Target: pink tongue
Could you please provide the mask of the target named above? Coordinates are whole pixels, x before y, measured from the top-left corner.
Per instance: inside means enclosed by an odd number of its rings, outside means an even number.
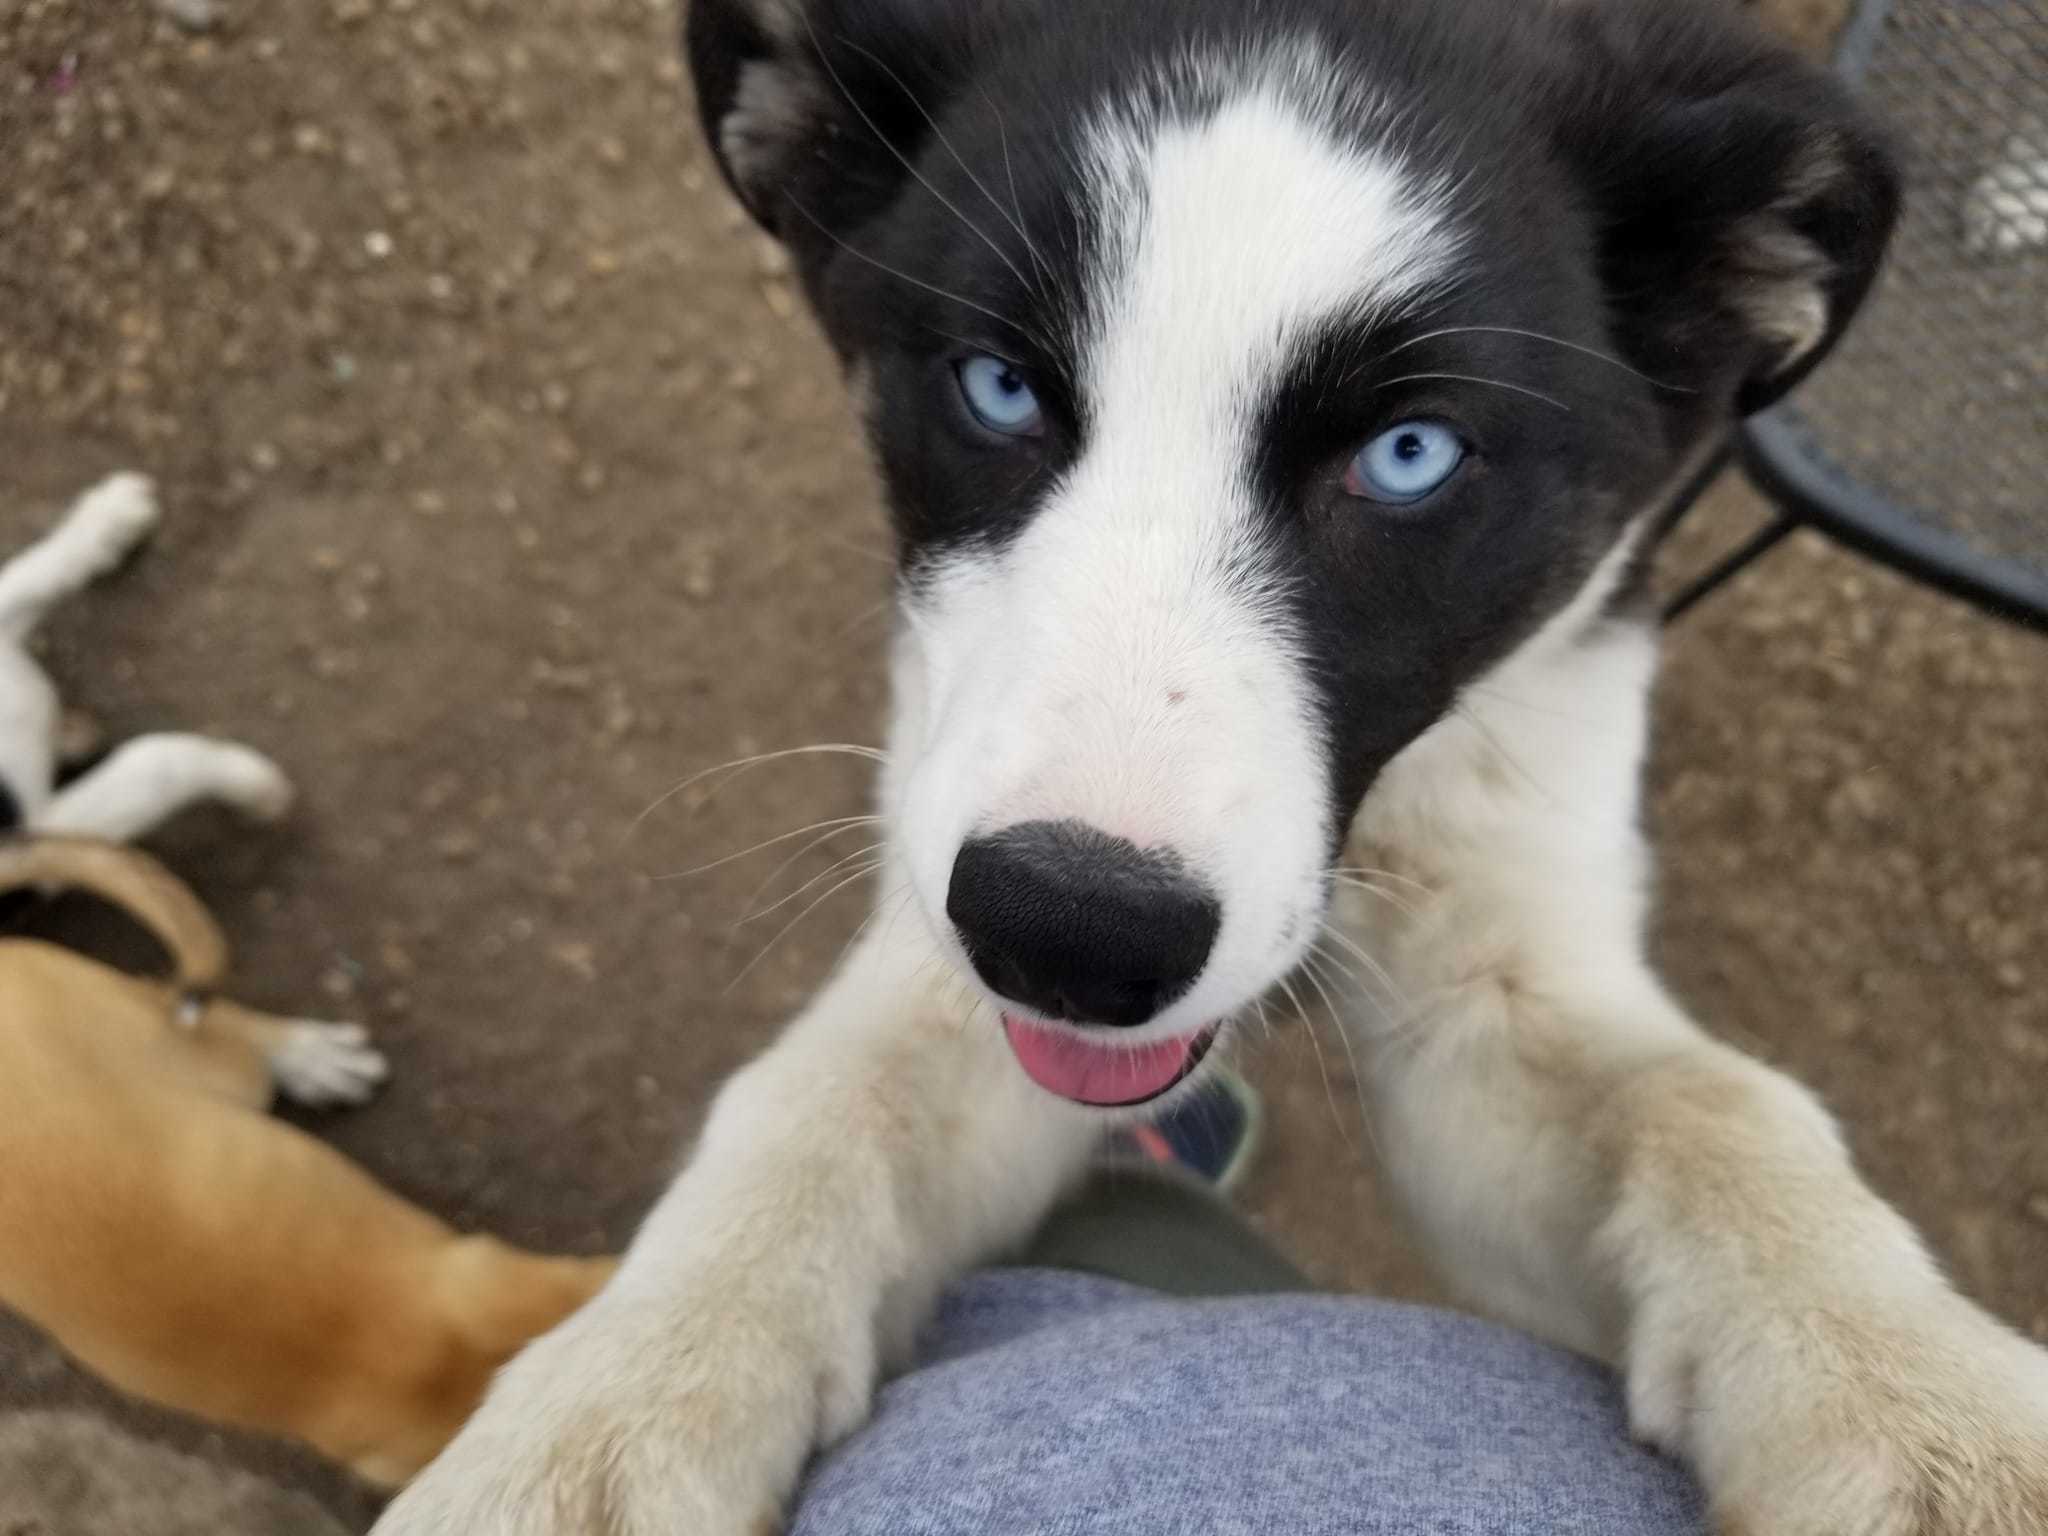
[[[1134,1046],[1115,1041],[1096,1042],[1068,1030],[1047,1029],[1005,1014],[1003,1024],[1010,1047],[1027,1074],[1044,1089],[1078,1103],[1102,1107],[1134,1104],[1153,1098],[1172,1086],[1185,1070],[1201,1036],[1177,1037]]]

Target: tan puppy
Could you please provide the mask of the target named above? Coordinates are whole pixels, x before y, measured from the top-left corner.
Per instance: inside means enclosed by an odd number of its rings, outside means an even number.
[[[300,1103],[333,1104],[366,1098],[385,1069],[359,1029],[274,1018],[210,997],[228,957],[220,932],[194,896],[152,860],[118,845],[43,839],[0,846],[0,890],[73,885],[128,911],[156,935],[173,958],[172,981],[140,980],[44,942],[0,941],[0,1302],[36,1322],[81,1361],[127,1391],[213,1420],[302,1439],[377,1484],[399,1485],[432,1458],[471,1413],[494,1372],[510,1355],[588,1300],[610,1274],[609,1262],[534,1257],[482,1236],[464,1237],[383,1189],[331,1148],[264,1114],[278,1092]]]

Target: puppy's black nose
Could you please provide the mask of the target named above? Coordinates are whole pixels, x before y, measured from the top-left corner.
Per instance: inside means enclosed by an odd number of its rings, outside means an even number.
[[[1220,925],[1220,903],[1172,858],[1074,822],[1021,824],[964,844],[954,866],[946,908],[983,980],[997,993],[1045,1016],[1086,1024],[1128,1027],[1144,1024],[1192,986],[1208,958]]]

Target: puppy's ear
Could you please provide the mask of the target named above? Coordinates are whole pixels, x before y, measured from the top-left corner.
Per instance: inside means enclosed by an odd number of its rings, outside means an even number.
[[[768,232],[793,243],[848,227],[881,207],[896,192],[940,109],[961,43],[953,5],[905,0],[692,0],[684,38],[706,135],[729,185]]]
[[[1586,174],[1599,224],[1602,266],[1620,340],[1647,373],[1689,385],[1717,410],[1759,411],[1786,393],[1830,352],[1869,292],[1897,216],[1900,177],[1884,141],[1832,78],[1705,7],[1660,4],[1655,7],[1592,4],[1584,14],[1602,62],[1595,92],[1575,102],[1565,129]]]

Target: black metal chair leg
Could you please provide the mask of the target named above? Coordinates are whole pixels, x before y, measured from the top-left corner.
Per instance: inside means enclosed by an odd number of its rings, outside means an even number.
[[[1712,453],[1659,515],[1651,536],[1651,548],[1662,544],[1696,506],[1707,492],[1737,460],[1737,440],[1731,433]]]
[[[1801,525],[1796,517],[1780,511],[1772,520],[1729,554],[1687,585],[1667,603],[1663,620],[1667,625],[1675,622],[1691,609],[1774,548]]]

